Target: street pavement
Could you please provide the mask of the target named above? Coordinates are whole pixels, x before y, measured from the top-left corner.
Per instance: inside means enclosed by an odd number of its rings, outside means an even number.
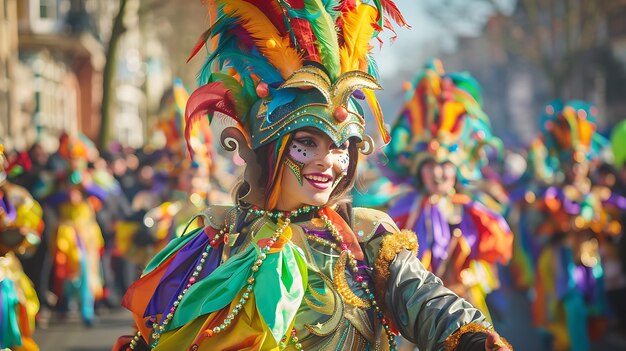
[[[47,329],[39,328],[35,331],[34,338],[40,347],[41,351],[110,351],[117,337],[124,334],[130,334],[132,331],[132,319],[130,313],[124,309],[121,308],[112,310],[103,310],[99,315],[95,324],[91,327],[85,327],[77,316],[71,315],[63,322],[55,321],[55,316],[51,316],[51,321]]]
[[[76,313],[71,313],[67,319],[60,323],[58,315],[50,316],[50,324],[46,329],[39,327],[36,331],[34,337],[42,351],[109,351],[119,335],[129,334],[132,330],[132,321],[130,313],[124,309],[120,308],[112,310],[102,309],[99,314],[96,323],[91,328],[83,325]],[[496,329],[511,342],[515,349],[524,351],[529,350],[543,351],[539,335],[532,325],[530,319],[530,305],[522,292],[504,291],[503,295],[492,294],[489,299]],[[626,350],[626,337],[609,332],[604,338],[592,344],[590,351],[611,351]],[[498,314],[498,307],[507,312]]]

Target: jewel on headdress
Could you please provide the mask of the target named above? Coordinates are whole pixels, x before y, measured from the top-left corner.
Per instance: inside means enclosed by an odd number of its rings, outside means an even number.
[[[337,121],[342,122],[346,120],[348,116],[348,112],[346,108],[343,106],[337,106],[334,111],[333,114],[333,116]]]
[[[428,148],[428,149],[430,153],[434,153],[438,148],[439,150],[440,145],[438,141],[437,140],[433,140],[429,143]]]
[[[264,82],[260,82],[256,87],[256,93],[259,98],[266,98],[269,94],[269,89],[268,84]]]

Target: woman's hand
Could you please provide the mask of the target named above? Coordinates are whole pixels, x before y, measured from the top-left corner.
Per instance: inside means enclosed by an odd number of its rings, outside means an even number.
[[[492,331],[488,333],[487,338],[485,342],[485,351],[512,351],[512,348],[501,338],[497,332]]]

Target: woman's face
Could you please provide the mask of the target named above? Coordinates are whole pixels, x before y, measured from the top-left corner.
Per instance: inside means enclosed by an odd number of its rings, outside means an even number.
[[[448,162],[441,164],[431,160],[426,162],[421,168],[420,173],[421,179],[427,192],[432,195],[436,194],[439,195],[444,195],[449,194],[454,187],[456,182],[456,171],[455,167],[452,163]]]
[[[280,210],[287,211],[294,210],[306,205],[317,206],[322,206],[328,203],[331,194],[341,179],[346,175],[350,162],[348,147],[349,141],[339,146],[335,145],[327,135],[320,131],[309,129],[296,131],[291,143],[288,147],[285,164],[283,170],[280,194],[276,207]]]

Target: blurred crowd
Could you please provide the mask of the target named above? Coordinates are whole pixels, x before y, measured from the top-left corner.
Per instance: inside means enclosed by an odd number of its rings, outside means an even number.
[[[32,282],[42,307],[38,317],[39,325],[46,327],[51,318],[63,319],[74,306],[78,309],[84,323],[89,326],[94,323],[94,315],[99,308],[118,308],[124,292],[139,275],[147,261],[176,235],[180,235],[190,218],[209,204],[231,202],[227,190],[233,177],[224,173],[217,179],[209,164],[192,160],[183,152],[149,146],[139,149],[114,146],[102,154],[86,137],[63,134],[60,138],[58,150],[50,155],[38,144],[34,144],[26,151],[5,150],[7,180],[14,185],[24,187],[41,206],[44,226],[39,236],[41,242],[19,256],[25,272]]]

